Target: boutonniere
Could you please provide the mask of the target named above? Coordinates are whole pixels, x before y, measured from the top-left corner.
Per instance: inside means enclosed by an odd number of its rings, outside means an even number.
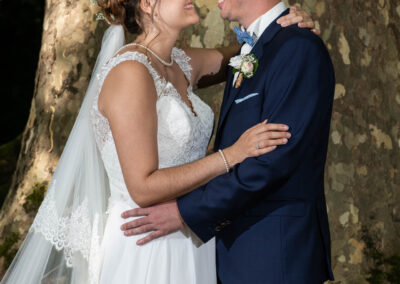
[[[233,72],[234,74],[238,72],[239,72],[239,76],[238,76],[235,84],[235,88],[239,88],[244,78],[249,79],[253,77],[257,70],[258,66],[258,61],[257,57],[253,54],[248,54],[246,55],[239,55],[231,58],[230,61],[229,65],[233,67]]]

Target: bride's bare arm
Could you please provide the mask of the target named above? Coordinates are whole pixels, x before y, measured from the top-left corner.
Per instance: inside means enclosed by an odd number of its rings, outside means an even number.
[[[226,80],[226,74],[229,61],[231,57],[235,56],[240,49],[242,45],[236,44],[231,46],[220,48],[213,49],[201,48],[191,48],[185,49],[186,54],[191,58],[192,74],[192,85],[198,88],[203,88],[223,82]]]
[[[220,153],[215,153],[197,161],[173,168],[158,169],[157,122],[156,102],[157,98],[153,80],[145,66],[135,61],[126,61],[111,70],[104,83],[99,99],[99,109],[108,119],[112,132],[126,185],[132,198],[139,206],[143,207],[177,198],[206,183],[215,177],[226,172],[226,168]],[[223,150],[231,167],[247,158],[261,155],[274,150],[275,146],[285,144],[289,135],[286,126],[262,123],[247,131],[234,145]],[[261,147],[258,151],[255,146],[258,142]]]

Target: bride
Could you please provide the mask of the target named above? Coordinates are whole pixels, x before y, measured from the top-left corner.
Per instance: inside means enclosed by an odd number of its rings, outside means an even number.
[[[261,123],[248,130],[231,146],[205,157],[213,126],[213,113],[210,107],[193,93],[192,87],[204,77],[211,79],[202,85],[220,82],[225,74],[226,59],[234,55],[238,47],[216,50],[188,49],[184,51],[174,47],[180,31],[184,28],[197,23],[199,19],[191,2],[184,0],[156,1],[150,0],[106,0],[100,3],[108,20],[113,24],[106,32],[87,93],[44,200],[26,238],[1,283],[86,283],[211,284],[216,282],[215,245],[213,240],[203,245],[188,228],[143,246],[136,245],[137,238],[126,238],[120,230],[123,220],[120,215],[125,210],[169,201],[187,193],[217,176],[225,173],[248,157],[263,155],[286,143],[290,136],[286,125]],[[124,28],[138,36],[135,42],[124,46]],[[312,28],[309,19],[291,15],[287,21],[303,22],[303,26]]]

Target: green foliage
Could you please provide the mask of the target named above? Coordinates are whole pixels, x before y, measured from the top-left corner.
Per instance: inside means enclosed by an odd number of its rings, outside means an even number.
[[[8,268],[11,263],[17,252],[17,248],[13,248],[14,244],[16,244],[20,238],[19,234],[14,232],[7,236],[2,244],[0,244],[0,257],[4,257],[5,259],[4,268]]]
[[[363,234],[362,238],[366,245],[364,253],[368,259],[372,262],[372,266],[370,267],[368,272],[369,276],[367,280],[371,284],[375,284],[392,283],[396,284],[400,283],[400,255],[394,254],[390,256],[385,256],[385,254],[380,250],[376,244],[377,236],[371,234],[365,225],[362,229]]]
[[[47,184],[45,183],[36,183],[33,188],[31,194],[29,194],[26,198],[26,200],[23,206],[26,212],[28,213],[32,212],[36,212],[39,208],[44,198],[46,190],[47,190]]]

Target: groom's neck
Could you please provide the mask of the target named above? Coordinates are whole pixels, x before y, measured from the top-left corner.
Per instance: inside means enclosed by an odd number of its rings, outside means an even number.
[[[248,4],[248,6],[244,12],[242,19],[239,20],[239,23],[246,29],[258,18],[270,10],[279,3],[282,2],[279,0],[247,0]]]

